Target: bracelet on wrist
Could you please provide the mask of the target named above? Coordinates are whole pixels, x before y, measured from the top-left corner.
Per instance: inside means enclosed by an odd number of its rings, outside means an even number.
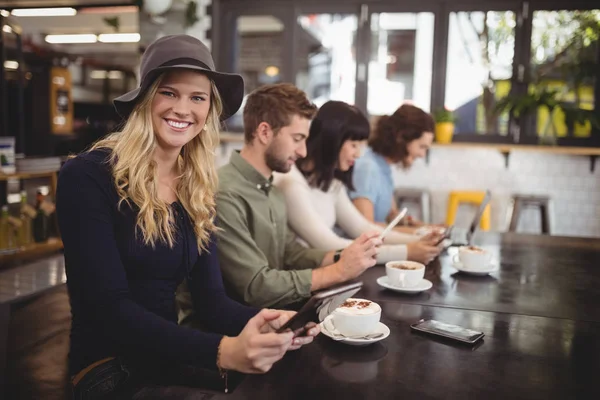
[[[216,363],[220,376],[224,379],[225,383],[224,392],[228,394],[228,381],[227,370],[221,367],[221,347],[223,342],[222,338],[218,345]]]

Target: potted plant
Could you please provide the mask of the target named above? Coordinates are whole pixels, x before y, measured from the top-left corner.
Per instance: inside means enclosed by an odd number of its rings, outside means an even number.
[[[433,113],[433,117],[435,121],[435,138],[436,142],[443,144],[451,143],[454,131],[456,118],[450,110],[445,108],[437,110]]]
[[[547,144],[552,145],[556,144],[556,129],[554,122],[553,114],[559,105],[556,97],[557,91],[545,88],[537,89],[524,94],[510,94],[499,100],[496,105],[496,112],[500,113],[507,111],[511,114],[517,125],[521,125],[524,119],[531,118],[535,118],[537,112],[540,107],[545,107],[548,111],[548,118],[542,130],[542,134],[539,139],[539,144]]]

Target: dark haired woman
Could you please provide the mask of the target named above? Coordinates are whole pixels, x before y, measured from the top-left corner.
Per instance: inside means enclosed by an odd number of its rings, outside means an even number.
[[[382,231],[383,229],[364,218],[353,205],[347,193],[347,189],[352,190],[353,165],[360,154],[361,145],[369,136],[369,123],[363,114],[355,107],[339,101],[329,101],[321,107],[311,124],[309,137],[307,141],[307,157],[297,161],[295,166],[289,173],[276,175],[275,183],[285,195],[288,213],[288,223],[299,238],[311,247],[330,250],[344,248],[350,244],[351,240],[339,236],[333,231],[336,224],[351,238],[357,238],[363,232],[374,229]],[[385,238],[385,244],[378,249],[377,263],[407,259],[427,263],[439,253],[439,249],[426,240],[421,240],[416,236],[393,231]]]

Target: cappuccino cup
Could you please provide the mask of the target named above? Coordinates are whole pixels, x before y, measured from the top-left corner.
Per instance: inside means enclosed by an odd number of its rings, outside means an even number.
[[[458,258],[460,262],[467,269],[477,270],[478,269],[484,269],[488,267],[492,260],[492,253],[482,248],[475,246],[461,246],[458,251]]]
[[[381,308],[377,303],[364,299],[354,298],[350,298],[332,312],[333,324],[340,333],[345,336],[361,336],[370,334],[375,330],[380,320],[381,314]]]
[[[394,261],[386,263],[386,272],[389,282],[393,285],[402,288],[408,288],[417,286],[424,278],[425,270],[425,266],[421,263],[410,261]]]

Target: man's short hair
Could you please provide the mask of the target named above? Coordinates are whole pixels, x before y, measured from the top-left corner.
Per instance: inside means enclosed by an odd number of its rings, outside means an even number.
[[[251,143],[255,133],[260,123],[265,122],[269,124],[275,133],[278,133],[280,129],[290,124],[294,114],[310,120],[316,115],[317,107],[307,98],[306,93],[292,84],[286,83],[280,83],[261,86],[252,92],[247,98],[243,113],[245,143]]]

